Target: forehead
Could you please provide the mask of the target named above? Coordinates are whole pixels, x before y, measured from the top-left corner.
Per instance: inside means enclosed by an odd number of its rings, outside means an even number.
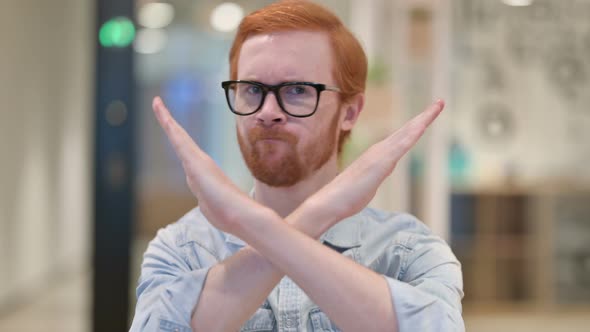
[[[304,31],[286,31],[266,34],[259,34],[248,37],[242,45],[238,61],[238,79],[259,81],[269,84],[275,84],[286,81],[311,81],[328,84],[333,84],[332,76],[333,56],[328,35],[322,32]]]

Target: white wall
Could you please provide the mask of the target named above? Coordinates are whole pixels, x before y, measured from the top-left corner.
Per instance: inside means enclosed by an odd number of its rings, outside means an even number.
[[[90,265],[90,235],[92,158],[93,78],[93,25],[92,0],[3,0],[0,11],[0,307],[24,299],[73,271],[87,269]]]

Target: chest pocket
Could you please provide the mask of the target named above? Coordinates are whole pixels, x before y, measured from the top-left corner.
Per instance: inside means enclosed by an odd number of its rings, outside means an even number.
[[[319,308],[315,308],[310,311],[310,319],[313,331],[316,332],[340,332],[341,330],[330,320],[326,314],[322,312]]]
[[[258,309],[250,319],[244,324],[240,330],[240,332],[250,332],[261,331],[259,332],[268,331],[274,331],[276,324],[276,320],[274,315],[272,311],[266,302],[262,307]]]

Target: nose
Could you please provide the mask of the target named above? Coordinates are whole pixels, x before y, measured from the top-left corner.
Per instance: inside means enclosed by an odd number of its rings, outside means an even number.
[[[267,126],[271,126],[280,124],[286,122],[286,113],[282,111],[274,93],[268,93],[264,102],[260,110],[255,114],[257,122],[262,125]]]

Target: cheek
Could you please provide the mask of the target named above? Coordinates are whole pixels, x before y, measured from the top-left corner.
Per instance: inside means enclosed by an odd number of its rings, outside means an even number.
[[[331,118],[323,118],[321,119],[316,119],[315,125],[310,127],[306,131],[306,135],[300,136],[301,140],[299,145],[300,149],[308,150],[305,148],[314,147],[316,145],[325,143],[325,141],[331,133],[328,132],[331,130]]]
[[[320,101],[316,115],[321,116],[321,122],[325,125],[321,128],[326,131],[334,125],[334,121],[338,121],[338,123],[341,123],[343,119],[342,105],[337,94],[324,92],[321,97]]]
[[[338,98],[336,94],[328,91],[328,92],[324,91],[320,96],[320,100],[318,106],[318,111],[323,109],[325,110],[329,110],[330,116],[338,106],[339,102]]]
[[[243,117],[239,117],[241,118],[236,118],[236,127],[239,134],[243,136],[246,134],[247,130],[247,123]]]

